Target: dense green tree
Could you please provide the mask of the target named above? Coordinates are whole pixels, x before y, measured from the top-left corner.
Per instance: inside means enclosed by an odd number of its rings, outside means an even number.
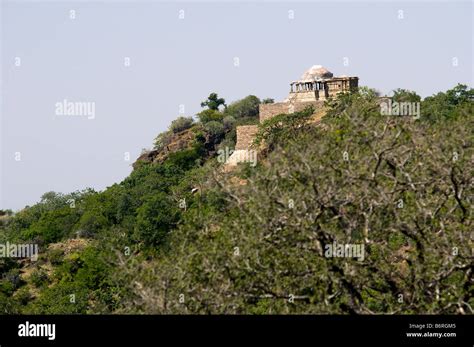
[[[149,246],[156,246],[164,242],[167,235],[175,226],[178,221],[179,211],[178,202],[170,201],[169,195],[163,194],[156,194],[150,197],[137,211],[137,219],[134,234],[135,239],[139,242],[142,242]]]
[[[393,93],[392,99],[397,102],[420,102],[421,98],[416,92],[398,88],[398,89],[394,90]]]
[[[43,213],[39,220],[35,222],[27,229],[22,232],[22,238],[25,240],[32,240],[41,243],[47,243],[56,242],[67,236],[72,236],[72,231],[74,230],[74,226],[78,221],[80,217],[78,210],[69,206],[63,207]]]
[[[225,109],[224,114],[228,116],[232,116],[235,120],[236,119],[247,117],[258,117],[259,111],[259,104],[261,103],[259,98],[253,95],[250,95],[240,100],[236,101],[232,103]]]
[[[202,124],[203,123],[207,123],[213,121],[222,122],[224,115],[219,111],[212,109],[205,109],[197,114],[198,117]]]
[[[215,121],[211,121],[207,123],[206,122],[205,128],[206,132],[212,136],[214,138],[220,138],[224,135],[225,131],[224,125],[222,123]]]
[[[460,116],[472,115],[474,112],[474,89],[466,87],[468,86],[459,84],[455,87],[445,92],[440,92],[432,96],[426,98],[422,101],[421,108],[422,117],[432,122],[437,121],[442,121]]]
[[[201,107],[208,107],[208,109],[213,110],[219,110],[219,107],[222,106],[226,107],[225,100],[226,99],[220,98],[219,98],[217,93],[211,93],[206,100],[201,103]]]
[[[223,118],[223,124],[224,128],[226,131],[231,130],[234,126],[236,121],[234,117],[230,116],[227,116]]]

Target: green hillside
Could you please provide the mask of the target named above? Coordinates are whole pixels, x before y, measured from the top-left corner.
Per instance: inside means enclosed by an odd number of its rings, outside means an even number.
[[[3,210],[0,217],[0,243],[34,243],[40,246],[39,260],[0,258],[0,310],[3,314],[60,313],[270,314],[303,313],[363,314],[382,313],[416,314],[472,314],[474,308],[473,253],[474,239],[472,217],[474,193],[474,90],[460,85],[422,100],[415,92],[396,90],[393,101],[420,102],[421,118],[380,115],[379,99],[373,90],[364,87],[326,103],[327,113],[320,123],[311,122],[312,109],[288,115],[280,115],[261,124],[255,147],[259,154],[257,166],[244,163],[229,171],[218,158],[219,151],[235,147],[237,125],[258,124],[258,104],[273,101],[250,96],[228,105],[214,93],[204,102],[196,120],[182,116],[171,123],[168,131],[157,136],[152,150],[141,155],[128,178],[100,192],[89,189],[68,194],[45,192],[40,202],[15,213]],[[338,244],[363,245],[364,257],[327,256],[328,247]]]

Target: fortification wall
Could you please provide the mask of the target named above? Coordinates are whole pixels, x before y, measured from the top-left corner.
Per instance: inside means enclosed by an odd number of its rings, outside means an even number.
[[[305,92],[290,93],[289,98],[290,102],[298,103],[301,102],[311,102],[317,100],[317,92],[319,91],[303,91]]]
[[[251,145],[255,138],[258,131],[258,126],[256,125],[248,125],[244,126],[239,126],[236,128],[237,134],[237,141],[236,145],[235,150],[245,150],[249,149]]]
[[[319,110],[323,105],[325,101],[310,101],[302,102],[304,101],[290,102],[284,102],[269,104],[260,104],[259,107],[260,123],[279,114],[287,114],[304,110],[308,106],[312,105],[315,109],[315,111]]]
[[[316,111],[323,107],[324,103],[324,101],[319,101],[321,100],[316,101],[300,102],[294,103],[293,111],[292,109],[290,112],[298,112],[303,110],[310,105],[314,107],[315,111]]]
[[[289,113],[289,106],[290,106],[289,102],[277,102],[279,103],[264,104],[260,104],[259,107],[259,115],[260,123],[276,115],[284,113]]]

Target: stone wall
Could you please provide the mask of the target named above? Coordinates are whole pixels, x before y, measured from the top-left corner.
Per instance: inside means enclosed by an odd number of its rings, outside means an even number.
[[[260,123],[278,114],[287,113],[289,113],[289,108],[290,104],[287,102],[277,102],[279,103],[261,104],[259,106],[259,113]]]
[[[311,102],[317,100],[317,92],[319,91],[313,90],[309,91],[305,91],[294,93],[290,93],[288,99],[289,97],[290,102],[295,102],[293,103],[302,102]]]
[[[258,131],[258,126],[256,125],[248,125],[244,126],[239,126],[236,128],[237,134],[237,141],[236,145],[235,150],[244,150],[249,149],[251,145],[255,138]]]
[[[313,106],[315,111],[316,111],[322,108],[324,104],[324,101],[311,101],[307,102],[299,102],[295,103],[293,108],[289,113],[293,112],[297,112],[302,111],[307,107],[309,106]]]
[[[279,114],[287,114],[304,110],[308,106],[312,105],[315,109],[315,113],[323,108],[324,101],[319,100],[317,101],[301,101],[296,99],[291,101],[268,104],[259,104],[259,111],[260,123]],[[235,151],[244,151],[250,149],[258,131],[258,125],[246,125],[244,126],[237,126],[236,130],[237,134],[237,141]],[[238,158],[234,158],[227,163],[229,165],[235,165],[241,160]]]
[[[279,114],[287,114],[304,110],[307,106],[312,105],[316,111],[322,107],[325,101],[313,101],[301,102],[284,102],[269,104],[259,104],[260,123],[261,123],[270,118]]]

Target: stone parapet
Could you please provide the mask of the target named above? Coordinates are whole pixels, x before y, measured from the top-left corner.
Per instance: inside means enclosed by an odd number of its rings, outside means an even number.
[[[249,149],[253,142],[255,138],[258,131],[258,126],[256,125],[247,125],[243,126],[237,126],[236,130],[237,134],[237,141],[236,145],[235,150],[244,150]]]
[[[262,123],[266,120],[271,118],[279,114],[287,114],[304,110],[307,106],[313,106],[316,111],[323,107],[324,101],[319,100],[317,101],[292,101],[276,103],[268,104],[263,104],[259,105],[260,123]]]

